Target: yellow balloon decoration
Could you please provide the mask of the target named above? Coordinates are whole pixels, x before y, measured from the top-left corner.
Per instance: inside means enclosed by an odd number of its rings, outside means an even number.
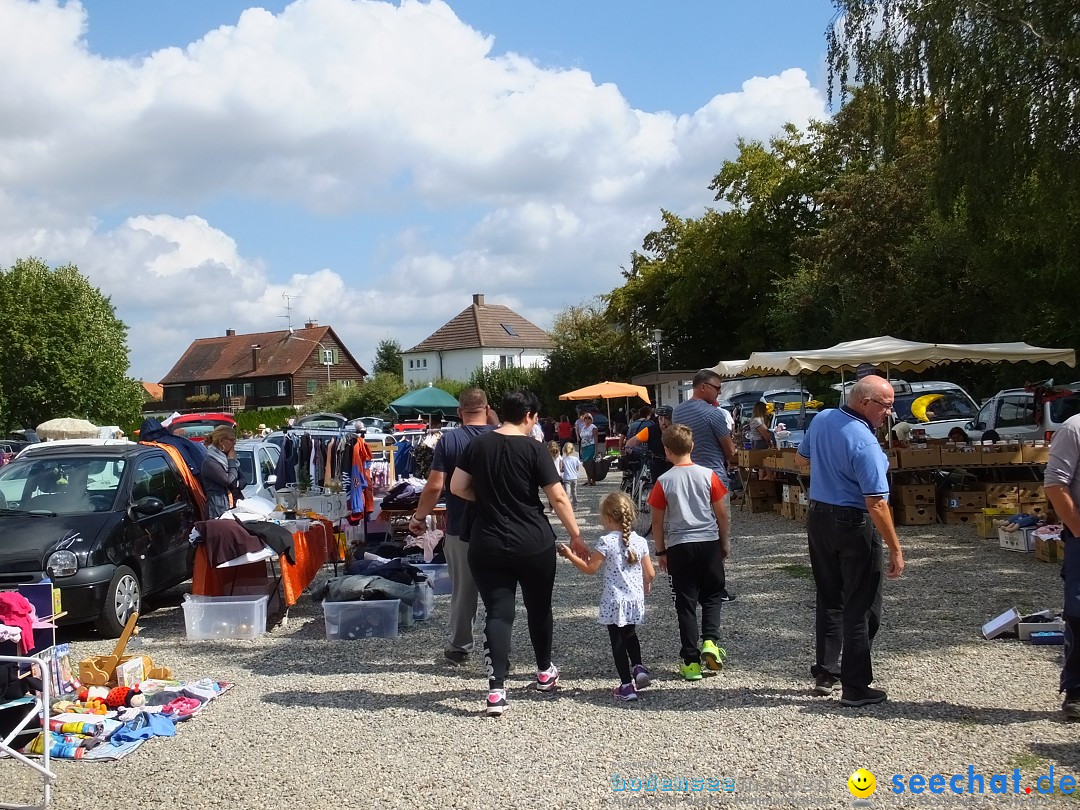
[[[930,404],[935,401],[942,398],[944,394],[928,394],[920,397],[914,400],[911,406],[912,415],[920,422],[929,422],[930,418],[927,414],[927,409]]]

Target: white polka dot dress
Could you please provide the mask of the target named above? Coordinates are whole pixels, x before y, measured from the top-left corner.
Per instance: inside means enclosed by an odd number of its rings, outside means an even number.
[[[602,581],[602,591],[600,599],[598,620],[600,624],[621,626],[641,624],[644,617],[644,595],[643,572],[641,561],[649,552],[647,542],[635,532],[630,535],[630,546],[637,554],[638,560],[633,566],[628,563],[626,557],[627,547],[623,544],[620,532],[616,531],[603,536],[595,549],[604,556],[604,562],[599,571]]]

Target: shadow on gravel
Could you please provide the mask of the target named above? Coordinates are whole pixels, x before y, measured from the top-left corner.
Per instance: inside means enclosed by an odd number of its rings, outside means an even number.
[[[483,717],[484,688],[445,690],[404,694],[393,694],[360,689],[314,692],[274,692],[262,696],[264,702],[291,708],[306,708],[379,712],[397,709],[439,714],[457,717]],[[551,695],[539,693],[529,686],[522,686],[508,683],[507,698],[513,705],[556,701],[567,698],[564,691]],[[469,707],[447,705],[447,701],[468,701]]]
[[[1052,761],[1067,768],[1073,772],[1080,771],[1080,748],[1074,743],[1032,743],[1027,746],[1029,751],[1036,756]]]

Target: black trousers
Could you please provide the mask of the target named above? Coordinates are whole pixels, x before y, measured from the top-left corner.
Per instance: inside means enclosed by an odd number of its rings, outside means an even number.
[[[816,587],[816,661],[811,671],[815,676],[825,674],[840,678],[842,685],[857,688],[868,687],[874,678],[871,660],[871,645],[880,625],[882,604],[883,562],[884,557],[882,541],[867,513],[854,510],[843,512],[816,511],[811,507],[808,516],[809,553]]]
[[[554,548],[531,555],[494,555],[470,546],[469,563],[478,592],[486,609],[486,620],[484,634],[484,652],[490,689],[502,689],[507,675],[513,624],[516,608],[516,590],[520,585],[538,670],[550,668],[553,631],[552,594],[556,570],[556,553]]]
[[[700,663],[699,634],[697,607],[701,606],[701,639],[716,642],[719,637],[719,624],[725,588],[725,576],[720,541],[683,543],[667,547],[668,571],[671,579],[680,634],[680,655],[684,663]]]
[[[1064,607],[1063,616],[1066,623],[1064,657],[1060,680],[1060,690],[1070,696],[1080,692],[1080,539],[1075,538],[1067,527],[1063,527],[1061,536],[1064,544],[1064,558],[1061,571],[1064,588]]]
[[[636,625],[621,626],[611,624],[607,625],[616,668],[622,684],[632,683],[632,667],[640,666],[642,662],[640,644],[636,632]]]

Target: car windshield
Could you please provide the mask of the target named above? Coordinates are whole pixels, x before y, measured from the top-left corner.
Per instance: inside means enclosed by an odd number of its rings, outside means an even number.
[[[0,508],[29,512],[46,512],[60,515],[112,511],[125,463],[123,459],[81,456],[68,458],[51,456],[49,458],[31,457],[16,460],[0,469]]]
[[[978,407],[964,391],[959,389],[942,389],[934,391],[927,390],[896,394],[894,405],[897,420],[916,425],[947,420],[970,420],[975,417]]]
[[[1052,423],[1059,424],[1065,421],[1080,412],[1080,397],[1076,396],[1068,396],[1053,400],[1049,403],[1050,407],[1050,418]]]
[[[191,439],[204,439],[211,434],[217,425],[226,423],[183,423],[172,428],[173,435]]]
[[[773,421],[775,430],[780,430],[782,425],[785,430],[789,431],[806,430],[818,412],[816,411],[806,411],[804,415],[798,410],[784,411],[775,415]]]
[[[325,418],[315,418],[303,420],[299,425],[305,428],[319,428],[337,430],[342,426],[342,422],[336,418],[327,417]]]
[[[235,452],[239,463],[241,473],[246,484],[252,484],[256,482],[254,463],[254,452],[251,450],[245,450],[239,449]]]

